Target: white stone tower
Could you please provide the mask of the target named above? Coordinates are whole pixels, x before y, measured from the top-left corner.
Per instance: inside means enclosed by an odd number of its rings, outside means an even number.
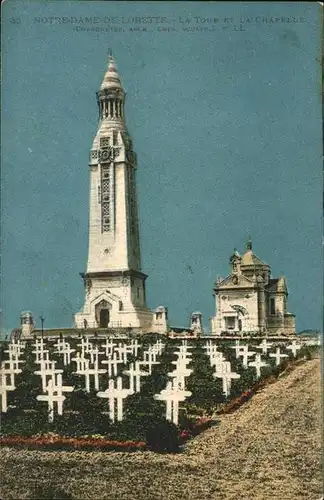
[[[139,328],[145,331],[150,329],[154,313],[146,308],[145,287],[146,275],[141,272],[140,247],[136,187],[136,155],[133,150],[131,139],[127,131],[124,111],[125,93],[113,58],[110,54],[107,71],[97,96],[99,111],[99,125],[90,153],[89,253],[86,273],[82,274],[86,290],[85,304],[83,310],[75,315],[75,324],[77,328],[93,328],[126,327]]]

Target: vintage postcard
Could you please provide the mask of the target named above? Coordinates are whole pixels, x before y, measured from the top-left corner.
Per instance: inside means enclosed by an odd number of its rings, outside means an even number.
[[[2,233],[0,365],[1,422],[0,429],[1,500],[54,498],[71,499],[164,499],[319,500],[323,494],[321,436],[322,270],[322,45],[323,3],[317,2],[175,2],[37,1],[8,0],[2,4],[2,60],[1,223]]]

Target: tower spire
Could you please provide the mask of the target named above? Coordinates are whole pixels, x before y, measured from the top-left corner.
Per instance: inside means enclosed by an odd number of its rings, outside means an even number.
[[[109,47],[107,52],[108,58],[108,65],[102,82],[99,90],[97,93],[97,99],[99,110],[99,120],[109,122],[115,127],[116,125],[120,128],[125,129],[124,113],[125,95],[115,60],[112,54],[112,51]]]
[[[247,250],[252,250],[252,241],[251,236],[250,234],[246,243],[246,246]]]

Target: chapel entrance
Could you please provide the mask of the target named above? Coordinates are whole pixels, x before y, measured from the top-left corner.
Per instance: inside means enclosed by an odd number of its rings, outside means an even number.
[[[102,309],[100,310],[99,327],[102,328],[107,328],[109,323],[109,310],[107,309]]]

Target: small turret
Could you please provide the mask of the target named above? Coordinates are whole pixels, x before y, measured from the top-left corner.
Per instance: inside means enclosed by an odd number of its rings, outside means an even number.
[[[159,306],[155,309],[154,313],[152,327],[153,331],[156,333],[166,334],[168,331],[168,311],[166,307],[164,306]]]
[[[202,313],[200,312],[194,312],[191,314],[190,323],[190,330],[192,330],[194,334],[198,336],[203,333]]]
[[[23,311],[20,316],[21,326],[21,336],[24,337],[30,337],[32,334],[33,329],[34,331],[34,323],[32,313],[29,311]]]

